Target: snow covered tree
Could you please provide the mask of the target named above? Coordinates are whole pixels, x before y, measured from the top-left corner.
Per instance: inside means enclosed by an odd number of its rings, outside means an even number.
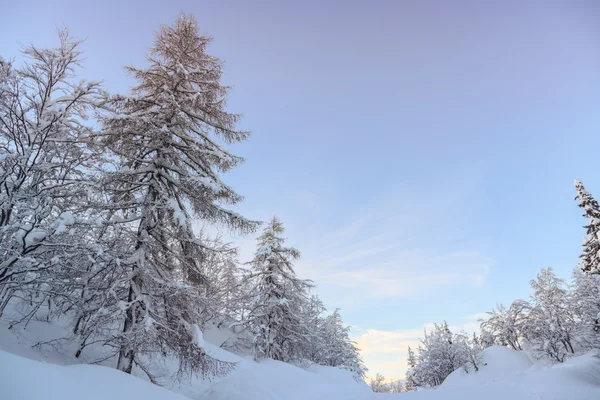
[[[335,309],[333,313],[325,318],[323,326],[323,339],[320,365],[339,366],[344,368],[350,370],[357,379],[363,378],[366,371],[355,342],[351,340],[349,335],[350,327],[344,324],[339,313],[339,309]]]
[[[402,380],[395,380],[390,382],[389,381],[388,387],[389,385],[389,392],[392,393],[400,393],[405,391],[404,384],[405,382]]]
[[[29,61],[16,70],[10,63],[0,59],[0,315],[14,294],[26,299],[31,308],[23,319],[31,318],[42,305],[51,306],[54,301],[68,301],[84,260],[98,251],[93,241],[89,221],[94,215],[89,206],[89,193],[93,186],[93,172],[96,154],[90,150],[90,143],[96,133],[87,121],[89,113],[99,107],[104,96],[97,82],[76,80],[75,73],[81,62],[80,42],[71,39],[65,29],[59,32],[60,47],[51,49],[42,49],[31,45],[22,51]]]
[[[579,205],[584,211],[583,216],[589,220],[589,224],[585,226],[586,230],[586,236],[583,242],[583,251],[580,256],[581,260],[581,269],[585,272],[593,274],[600,274],[600,206],[579,180],[575,180],[575,186],[578,193],[575,199],[579,201]]]
[[[258,244],[254,259],[252,260],[253,272],[250,278],[253,283],[252,291],[255,301],[247,318],[246,323],[254,335],[253,348],[254,358],[258,360],[268,358],[283,361],[289,361],[297,357],[297,350],[309,340],[302,326],[303,321],[296,305],[305,303],[307,291],[313,284],[309,281],[300,279],[296,276],[292,262],[300,257],[300,252],[294,248],[285,246],[284,225],[274,216],[268,223],[263,232],[258,238]]]
[[[194,333],[203,323],[203,310],[207,307],[205,295],[207,282],[203,264],[207,252],[213,251],[192,230],[192,218],[220,224],[242,233],[252,232],[258,225],[223,207],[240,202],[242,197],[221,181],[219,175],[239,164],[242,159],[228,152],[220,143],[233,143],[246,139],[249,133],[234,129],[239,116],[225,111],[227,87],[221,85],[222,62],[205,52],[210,39],[199,34],[194,18],[181,16],[174,25],[162,27],[149,54],[147,68],[127,68],[138,82],[130,96],[114,96],[110,103],[114,111],[103,118],[103,143],[118,161],[117,167],[105,175],[103,187],[110,199],[109,208],[116,211],[112,222],[130,228],[132,247],[120,263],[127,273],[119,285],[127,288],[127,295],[119,303],[124,321],[122,332],[114,338],[119,346],[118,369],[130,373],[137,355],[158,351],[176,356],[180,362],[180,371],[211,373],[216,365],[200,346],[194,345]]]
[[[600,348],[600,275],[583,273],[580,268],[576,268],[573,273],[571,291],[569,295],[569,306],[576,316],[577,320],[576,329],[576,334],[577,340],[584,350]]]
[[[452,334],[446,322],[442,324],[435,324],[429,332],[425,331],[425,336],[417,350],[416,356],[409,347],[406,391],[414,390],[418,387],[435,387],[440,385],[449,374],[460,367],[464,367],[466,372],[477,371],[480,364],[478,355],[483,346],[476,336],[472,342],[466,334]]]
[[[532,307],[528,316],[526,328],[526,335],[528,342],[532,345],[535,352],[540,356],[545,355],[558,362],[563,362],[568,355],[575,352],[574,345],[576,325],[574,313],[569,305],[568,292],[563,280],[556,277],[551,268],[541,270],[536,279],[531,281],[531,285],[534,291],[532,298]]]
[[[319,364],[324,360],[323,355],[325,351],[324,347],[326,334],[325,329],[325,320],[322,316],[326,309],[324,304],[320,298],[316,295],[311,295],[303,305],[301,312],[301,318],[303,322],[304,329],[308,337],[306,342],[305,347],[302,351],[302,357]]]
[[[205,277],[209,284],[204,285],[206,300],[208,304],[209,308],[204,310],[205,315],[202,319],[206,321],[215,320],[219,324],[226,321],[230,323],[237,321],[241,318],[240,314],[243,307],[242,302],[245,295],[241,283],[244,270],[239,265],[237,258],[237,249],[228,243],[223,243],[220,238],[211,239],[206,237],[200,239],[212,251],[204,251],[202,262]]]
[[[481,325],[482,331],[493,338],[494,343],[499,345],[508,346],[515,350],[522,350],[522,345],[524,330],[524,326],[526,322],[527,312],[531,307],[526,301],[521,300],[517,300],[507,309],[501,304],[491,311],[487,313],[487,317],[480,321]]]
[[[467,355],[468,362],[463,366],[465,372],[469,373],[472,372],[477,372],[482,364],[481,352],[486,348],[485,341],[474,333],[470,338],[465,335],[458,335],[458,340],[454,339],[461,347],[463,353]]]
[[[369,381],[369,385],[372,391],[376,393],[386,393],[390,392],[390,388],[389,384],[385,381],[385,377],[381,374],[377,372],[376,376]]]
[[[417,360],[415,355],[413,351],[409,345],[408,350],[407,363],[408,369],[406,373],[406,379],[404,385],[403,391],[407,392],[408,391],[415,391],[420,384],[414,379],[419,379],[416,375],[417,371]]]

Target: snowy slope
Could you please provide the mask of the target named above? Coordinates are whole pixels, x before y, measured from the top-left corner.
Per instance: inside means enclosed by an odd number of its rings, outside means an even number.
[[[32,360],[0,350],[0,376],[1,398],[8,400],[33,400],[37,399],[56,400],[84,399],[89,400],[130,400],[134,399],[155,400],[186,400],[183,396],[133,376],[122,373],[115,369],[101,366],[87,365],[82,364],[69,366],[63,366]]]
[[[600,399],[600,359],[589,354],[573,358],[562,364],[552,365],[535,364],[525,352],[521,352],[499,346],[493,346],[483,351],[482,355],[483,365],[478,372],[467,373],[461,369],[457,370],[450,375],[436,392],[452,399],[457,398],[462,394],[468,398],[480,398],[485,397],[486,400],[506,399],[585,400]],[[429,399],[426,393],[422,398]],[[432,399],[440,398],[433,395]]]
[[[155,363],[155,372],[166,371],[159,376],[166,389],[149,383],[141,373],[138,377],[125,374],[106,366],[86,365],[74,357],[68,344],[60,349],[46,346],[41,349],[30,346],[41,340],[49,340],[64,333],[59,325],[36,321],[32,321],[27,330],[13,329],[18,335],[7,329],[6,322],[0,321],[0,399],[19,400],[44,400],[105,399],[182,400],[186,398],[197,400],[307,400],[373,400],[386,398],[404,400],[467,400],[471,399],[500,400],[600,400],[600,360],[591,354],[573,358],[563,364],[551,366],[537,364],[524,353],[497,346],[486,349],[482,355],[485,365],[477,372],[468,374],[461,370],[454,371],[438,389],[398,394],[373,394],[365,384],[354,381],[349,372],[337,368],[314,366],[304,369],[272,360],[256,363],[251,358],[237,355],[220,348],[225,334],[213,331],[205,335],[205,350],[215,357],[237,363],[236,369],[226,377],[209,381],[198,379],[177,381],[172,375],[173,367],[168,360]],[[113,360],[108,360],[105,365],[114,365]]]
[[[299,399],[363,398],[372,394],[365,382],[357,383],[349,372],[338,368],[315,366],[304,369],[288,364],[271,360],[255,363],[250,356],[240,356],[218,347],[230,336],[230,332],[213,328],[205,333],[204,349],[210,355],[221,360],[237,363],[237,368],[227,376],[209,381],[195,377],[178,380],[173,374],[177,364],[171,360],[157,360],[152,372],[157,375],[164,388],[151,384],[140,370],[134,371],[138,376],[128,375],[114,369],[115,360],[107,360],[98,365],[81,364],[84,362],[102,358],[102,348],[87,348],[81,360],[74,357],[76,346],[65,342],[58,347],[48,346],[35,346],[37,342],[68,336],[68,329],[57,323],[32,321],[25,330],[18,326],[9,331],[7,319],[0,322],[0,399],[31,400],[40,399],[81,400],[81,393],[87,393],[85,399],[135,400],[184,399],[262,399],[266,400]]]

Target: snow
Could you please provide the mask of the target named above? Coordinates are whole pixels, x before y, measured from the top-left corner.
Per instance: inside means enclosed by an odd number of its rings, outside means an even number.
[[[438,392],[453,400],[453,394],[463,393],[463,398],[478,398],[485,395],[486,400],[525,399],[564,400],[585,400],[600,399],[600,359],[590,353],[569,359],[565,363],[550,365],[535,362],[524,352],[514,350],[499,346],[493,346],[482,351],[483,365],[478,372],[467,373],[461,369],[455,371],[449,375],[439,389],[425,392]],[[439,397],[430,397],[434,399]]]
[[[202,331],[201,330],[197,324],[193,324],[192,327],[194,344],[201,349],[205,347],[205,343]]]
[[[368,398],[373,394],[365,383],[359,383],[354,380],[350,372],[337,368],[315,366],[305,370],[289,364],[272,360],[268,360],[258,363],[246,359],[241,361],[235,371],[227,377],[211,386],[202,398],[214,400],[250,400],[261,399],[265,400],[286,399],[343,399]]]
[[[140,371],[133,370],[137,376],[128,375],[114,369],[114,360],[107,360],[101,365],[81,364],[101,355],[101,348],[91,348],[96,354],[84,353],[81,359],[76,359],[68,343],[61,349],[50,346],[31,346],[41,340],[48,341],[65,335],[66,325],[33,320],[25,330],[17,326],[8,331],[8,321],[0,319],[0,398],[14,400],[105,400],[133,399],[156,400],[308,400],[471,400],[587,400],[600,399],[600,360],[591,353],[569,359],[564,364],[546,365],[538,362],[525,353],[498,346],[487,348],[481,355],[483,365],[478,372],[466,373],[462,368],[452,373],[438,389],[396,394],[372,393],[365,383],[355,381],[350,372],[344,369],[314,365],[304,368],[268,359],[257,364],[250,356],[234,354],[220,347],[235,336],[229,329],[209,324],[203,331],[197,326],[192,326],[196,345],[200,344],[208,354],[221,360],[235,363],[236,367],[228,376],[206,380],[196,377],[178,382],[173,375],[174,360],[155,360],[152,370],[160,376],[163,387],[151,384]]]
[[[522,372],[533,366],[533,362],[526,353],[513,350],[506,347],[498,346],[493,346],[486,349],[482,352],[482,365],[479,371],[474,373],[473,372],[467,373],[462,369],[456,370],[447,377],[441,386],[443,387],[454,386],[461,386],[477,384],[484,384],[495,381],[514,374]]]
[[[98,400],[130,400],[134,399],[155,400],[185,400],[185,397],[131,375],[125,374],[113,368],[91,365],[83,365],[61,366],[32,360],[0,350],[0,384],[3,399],[18,400],[68,400],[75,399]]]
[[[74,215],[70,212],[63,212],[59,217],[56,223],[55,232],[55,234],[59,234],[64,232],[65,230],[66,232],[67,227],[74,224],[75,220]]]

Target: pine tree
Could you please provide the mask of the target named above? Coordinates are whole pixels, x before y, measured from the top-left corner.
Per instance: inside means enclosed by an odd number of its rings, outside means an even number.
[[[589,224],[585,226],[586,230],[586,236],[583,243],[583,251],[580,256],[581,260],[581,269],[585,272],[592,274],[600,274],[600,205],[586,189],[580,181],[575,180],[575,186],[578,193],[575,199],[580,201],[579,205],[584,211],[583,216],[589,220]]]
[[[350,337],[350,327],[344,324],[340,314],[339,309],[335,309],[333,313],[325,318],[323,325],[323,349],[320,361],[321,365],[338,366],[351,371],[356,379],[359,380],[363,378],[367,370],[363,363],[358,349],[355,342]]]
[[[419,385],[417,381],[415,381],[415,376],[417,365],[417,360],[413,351],[409,345],[408,348],[408,352],[407,361],[408,369],[406,373],[406,380],[404,386],[404,391],[415,391]]]
[[[180,371],[206,372],[214,367],[209,357],[192,341],[197,324],[202,325],[202,310],[206,304],[204,296],[207,281],[202,262],[207,252],[213,251],[195,235],[192,229],[192,218],[220,224],[243,233],[253,232],[257,224],[222,206],[240,202],[243,198],[221,181],[219,175],[243,161],[227,151],[218,142],[232,143],[246,139],[249,133],[234,129],[239,116],[225,111],[227,87],[221,85],[222,62],[206,53],[209,38],[200,35],[194,18],[181,16],[173,26],[162,26],[149,55],[149,67],[142,69],[131,67],[127,69],[138,81],[130,96],[116,96],[110,101],[115,113],[104,117],[104,144],[119,161],[118,168],[106,175],[103,185],[111,201],[110,207],[118,212],[112,222],[132,227],[132,247],[120,263],[128,273],[121,285],[127,286],[127,296],[121,302],[124,320],[122,332],[116,337],[120,347],[118,368],[130,373],[137,354],[158,350],[176,355],[180,362]]]
[[[312,286],[311,281],[297,279],[292,262],[300,257],[299,250],[285,246],[284,229],[283,225],[275,216],[267,225],[258,239],[257,251],[252,262],[253,272],[251,278],[254,283],[253,290],[255,300],[246,322],[254,336],[253,345],[254,358],[258,360],[268,358],[283,361],[290,361],[298,355],[298,348],[303,346],[308,339],[302,326],[302,319],[298,311],[297,305],[305,303],[307,290]]]

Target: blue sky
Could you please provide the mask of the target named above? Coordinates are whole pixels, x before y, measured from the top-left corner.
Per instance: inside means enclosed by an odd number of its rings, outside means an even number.
[[[566,279],[577,262],[583,229],[572,181],[577,178],[600,197],[600,174],[597,168],[600,119],[600,4],[594,1],[458,2],[426,1],[113,1],[91,2],[57,0],[12,2],[3,7],[4,17],[0,29],[0,54],[6,58],[17,57],[20,44],[56,45],[55,26],[67,25],[75,37],[85,38],[85,77],[102,80],[109,91],[126,91],[131,83],[121,66],[144,65],[145,54],[160,24],[173,22],[181,11],[195,15],[203,32],[216,38],[209,51],[226,62],[224,82],[233,86],[229,110],[245,115],[240,127],[254,131],[250,140],[233,148],[248,161],[224,179],[247,198],[238,210],[246,216],[264,220],[276,213],[286,224],[289,242],[304,253],[297,272],[316,281],[320,295],[330,307],[340,306],[346,322],[351,324],[372,375],[403,376],[406,344],[415,343],[425,325],[446,319],[452,326],[474,329],[477,314],[529,294],[528,283],[542,267],[552,266]],[[248,238],[235,238],[242,248],[242,258],[250,257],[255,243]]]

